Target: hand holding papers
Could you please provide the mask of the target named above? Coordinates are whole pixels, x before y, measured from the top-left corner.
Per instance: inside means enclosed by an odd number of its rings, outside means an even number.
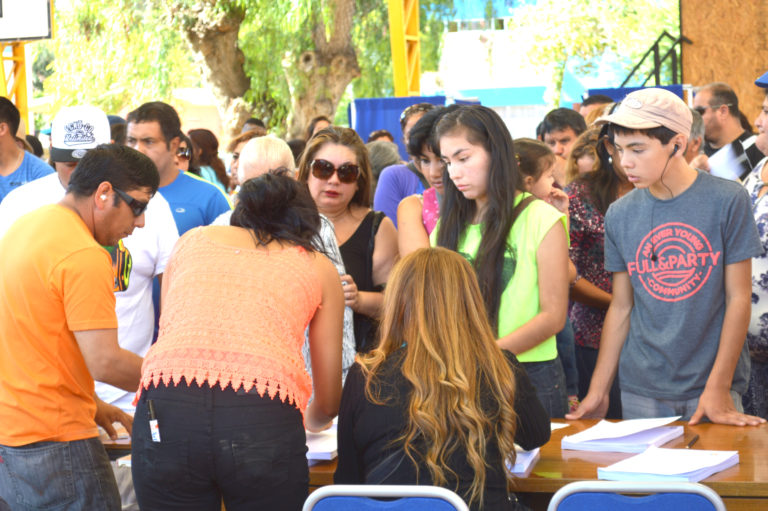
[[[507,465],[511,473],[517,476],[526,477],[529,475],[531,469],[540,456],[540,448],[536,448],[529,451],[524,450],[515,443],[516,456],[514,465],[510,465],[509,461],[507,461]]]
[[[618,481],[682,481],[697,482],[725,469],[739,463],[738,451],[717,451],[682,449],[669,449],[650,447],[643,453],[623,460],[607,467],[598,467],[598,479]]]
[[[306,442],[308,449],[306,456],[308,460],[334,460],[337,456],[337,422],[335,418],[333,423],[328,429],[315,433],[306,431]]]
[[[603,420],[591,428],[571,436],[564,436],[561,443],[561,449],[609,452],[620,452],[639,453],[645,451],[648,447],[661,445],[675,438],[683,435],[683,426],[665,426],[681,417],[627,420],[618,422],[610,422]]]

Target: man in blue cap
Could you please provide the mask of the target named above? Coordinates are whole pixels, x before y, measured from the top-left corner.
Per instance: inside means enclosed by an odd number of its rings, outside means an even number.
[[[754,258],[752,264],[752,313],[747,335],[747,341],[751,362],[751,372],[747,390],[743,396],[744,413],[768,418],[768,282],[766,278],[768,274],[768,252],[759,256]],[[755,123],[757,130],[755,144],[765,157],[755,167],[743,183],[752,198],[754,218],[757,224],[763,246],[768,246],[768,201],[765,196],[768,186],[764,183],[768,182],[768,71],[756,80],[755,84],[765,90],[766,95]]]

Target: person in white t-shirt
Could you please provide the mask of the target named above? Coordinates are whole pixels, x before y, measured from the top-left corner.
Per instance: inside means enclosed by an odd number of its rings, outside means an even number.
[[[145,227],[136,229],[115,247],[106,247],[112,256],[115,280],[116,311],[118,319],[118,340],[121,347],[144,357],[151,344],[154,320],[152,301],[152,278],[162,274],[173,247],[179,235],[168,203],[158,191],[150,201],[145,214]],[[56,172],[18,187],[6,196],[0,204],[0,239],[18,218],[42,206],[59,202],[64,197],[69,180],[79,161],[88,150],[111,141],[107,116],[97,108],[89,106],[64,107],[53,120],[51,136],[52,142],[51,156]],[[132,401],[135,394],[96,381],[96,391],[99,398],[129,413],[133,413]]]

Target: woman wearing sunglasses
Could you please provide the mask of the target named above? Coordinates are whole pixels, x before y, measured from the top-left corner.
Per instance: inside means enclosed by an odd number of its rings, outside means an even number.
[[[347,272],[342,278],[346,303],[354,312],[354,327],[357,352],[365,352],[375,347],[377,324],[383,297],[382,291],[397,255],[397,233],[393,223],[381,213],[371,210],[371,168],[365,145],[353,129],[332,126],[320,131],[309,141],[300,161],[298,179],[306,183],[319,211],[331,220]]]

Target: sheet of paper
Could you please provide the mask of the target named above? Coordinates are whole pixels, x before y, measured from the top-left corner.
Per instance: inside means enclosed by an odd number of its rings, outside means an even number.
[[[599,439],[618,438],[634,434],[639,432],[666,425],[681,418],[681,416],[658,418],[625,420],[617,422],[611,422],[603,420],[594,426],[588,429],[571,436],[566,437],[570,443],[575,443]]]
[[[551,431],[553,431],[561,429],[570,426],[570,424],[564,423],[551,422]]]
[[[738,181],[742,168],[734,151],[731,144],[728,144],[721,148],[709,157],[710,173],[715,176],[731,180]]]

